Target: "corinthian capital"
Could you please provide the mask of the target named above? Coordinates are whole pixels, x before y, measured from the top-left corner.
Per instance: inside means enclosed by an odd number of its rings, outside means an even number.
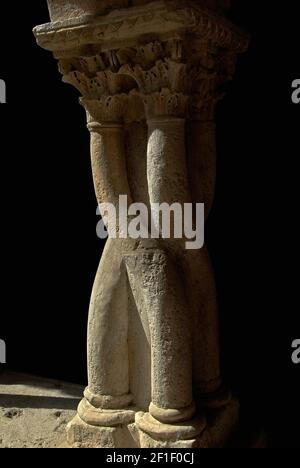
[[[145,104],[147,118],[150,119],[158,117],[179,117],[184,118],[186,117],[188,101],[188,96],[181,93],[175,93],[164,87],[160,92],[155,92],[144,96],[143,100]]]
[[[81,98],[80,102],[86,110],[87,114],[87,120],[89,125],[107,123],[121,123],[124,119],[125,112],[127,104],[127,97],[124,93],[119,95],[111,96],[103,96],[97,99]]]
[[[144,111],[144,107],[142,99],[138,92],[133,91],[127,94],[123,93],[115,95],[106,95],[96,98],[82,97],[80,101],[87,113],[87,117],[88,125],[111,123],[138,122],[143,120],[145,114]]]

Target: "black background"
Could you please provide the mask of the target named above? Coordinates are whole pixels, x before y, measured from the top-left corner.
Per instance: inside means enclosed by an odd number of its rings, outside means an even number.
[[[291,103],[291,82],[300,76],[299,50],[300,36],[300,22],[295,2],[262,2],[258,0],[233,1],[230,17],[252,35],[251,45],[248,53],[240,57],[234,82],[228,86],[228,93],[217,110],[218,148],[218,181],[215,205],[208,223],[206,236],[216,271],[222,328],[224,374],[241,399],[243,411],[251,413],[258,426],[264,426],[269,434],[270,448],[300,447],[300,367],[291,363],[291,342],[300,336],[299,318],[298,197],[299,119],[300,107]],[[0,338],[6,340],[9,368],[81,383],[86,383],[85,341],[89,297],[103,245],[95,236],[96,206],[89,161],[89,136],[85,126],[85,114],[78,104],[78,93],[72,87],[63,85],[51,54],[37,47],[31,31],[32,27],[48,21],[46,1],[34,2],[2,2],[0,24],[0,78],[7,81],[7,104],[0,106],[1,197],[1,260],[2,280]]]

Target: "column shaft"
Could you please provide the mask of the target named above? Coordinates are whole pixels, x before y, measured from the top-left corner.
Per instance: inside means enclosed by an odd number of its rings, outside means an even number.
[[[129,390],[128,323],[128,284],[126,272],[122,259],[122,239],[108,239],[96,277],[93,289],[89,312],[88,347],[89,394],[85,394],[91,402],[97,406],[112,408],[127,406],[130,401]],[[130,204],[131,198],[126,171],[123,128],[121,124],[97,123],[90,123],[89,127],[91,134],[91,148],[92,168],[96,195],[99,203],[112,203],[115,208],[119,208],[119,195],[127,195]]]

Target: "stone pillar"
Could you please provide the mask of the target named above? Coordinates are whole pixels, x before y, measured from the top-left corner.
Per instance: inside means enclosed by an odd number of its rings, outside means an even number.
[[[91,136],[91,157],[96,196],[99,203],[111,203],[118,209],[120,195],[127,196],[128,203],[144,203],[147,207],[163,203],[173,204],[204,203],[207,218],[213,202],[216,159],[214,114],[216,104],[221,96],[221,85],[232,78],[236,56],[247,49],[247,38],[219,15],[228,4],[225,0],[175,1],[129,1],[48,0],[52,23],[36,27],[35,32],[38,43],[55,54],[65,81],[76,87],[81,95],[81,104],[85,107]],[[238,420],[239,406],[222,384],[216,294],[214,276],[207,249],[186,250],[186,239],[172,235],[166,240],[159,224],[156,238],[127,238],[110,238],[107,242],[94,285],[90,306],[88,336],[88,386],[75,419],[68,425],[68,437],[70,444],[83,447],[136,447],[205,448],[225,446]],[[119,234],[123,227],[119,223],[115,229]]]
[[[82,420],[89,424],[93,424],[96,418],[97,425],[108,425],[113,427],[121,422],[134,422],[134,412],[128,409],[132,402],[132,397],[130,393],[129,369],[128,330],[128,300],[126,271],[122,263],[121,242],[115,239],[110,239],[106,245],[96,278],[92,294],[89,316],[88,337],[88,368],[89,386],[85,392],[85,399],[80,405],[78,413]],[[112,203],[118,210],[119,200],[119,194],[127,195],[129,203],[132,202],[126,168],[124,130],[122,121],[128,101],[126,95],[116,95],[97,99],[84,99],[80,100],[87,112],[88,128],[91,133],[91,149],[92,169],[96,195],[99,204],[104,203]],[[114,346],[117,340],[119,346]],[[108,224],[113,220],[107,219]]]

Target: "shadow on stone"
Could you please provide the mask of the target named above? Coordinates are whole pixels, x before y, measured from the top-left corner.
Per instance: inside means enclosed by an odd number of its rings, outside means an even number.
[[[0,397],[0,406],[4,408],[20,408],[43,409],[51,409],[72,410],[76,410],[81,399],[74,398],[52,397],[37,396],[23,395],[16,395],[2,394]]]

